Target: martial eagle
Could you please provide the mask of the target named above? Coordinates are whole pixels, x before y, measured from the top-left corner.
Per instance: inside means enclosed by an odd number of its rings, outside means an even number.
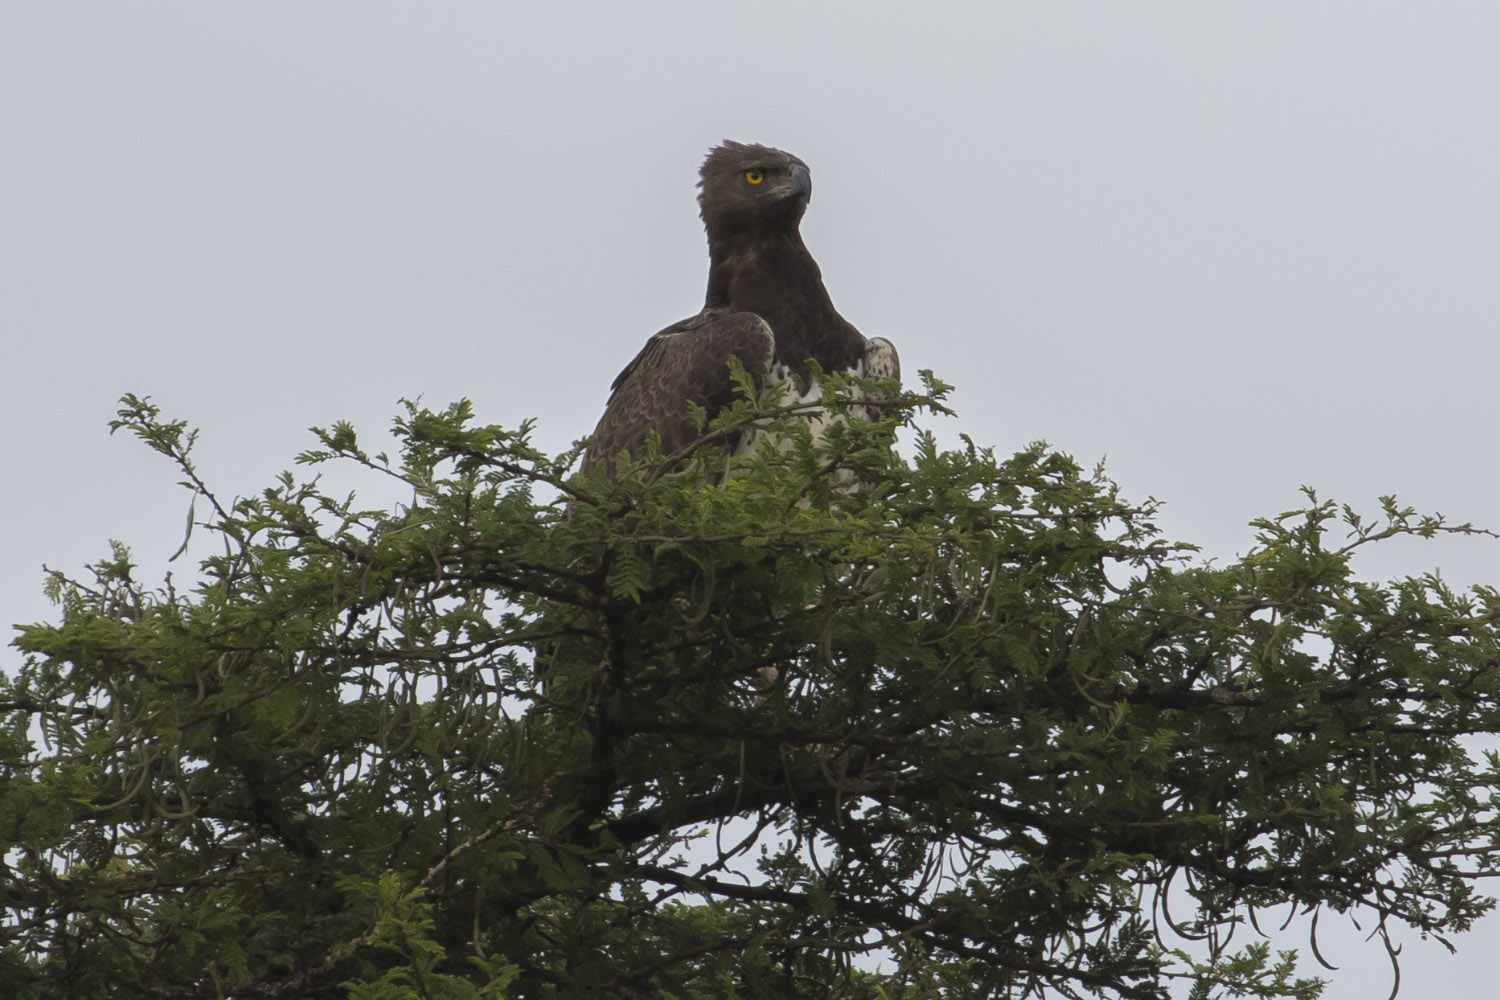
[[[659,434],[663,454],[671,454],[698,438],[686,404],[690,401],[714,413],[734,400],[735,390],[727,361],[736,356],[760,388],[796,376],[788,403],[819,399],[819,387],[809,379],[811,361],[827,372],[846,371],[859,376],[899,379],[899,361],[892,343],[882,338],[866,338],[837,312],[822,282],[821,272],[800,236],[799,224],[812,195],[809,167],[796,156],[765,146],[727,141],[709,151],[700,170],[700,213],[708,238],[710,262],[706,300],[702,311],[655,334],[615,379],[611,394],[581,465],[586,470],[602,462],[611,473],[621,451],[637,452],[653,430]]]

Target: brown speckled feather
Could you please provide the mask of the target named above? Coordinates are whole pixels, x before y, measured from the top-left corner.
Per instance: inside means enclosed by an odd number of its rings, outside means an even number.
[[[620,452],[641,448],[652,429],[659,434],[664,455],[684,447],[699,435],[690,421],[688,401],[714,411],[733,402],[734,390],[727,363],[731,356],[737,357],[761,388],[772,366],[775,338],[766,322],[753,313],[705,309],[702,313],[671,326],[654,335],[614,381],[610,400],[582,463],[586,471],[602,460],[611,471]]]

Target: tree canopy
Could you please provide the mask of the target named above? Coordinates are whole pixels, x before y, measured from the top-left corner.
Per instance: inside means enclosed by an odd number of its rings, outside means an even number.
[[[882,420],[836,424],[824,449],[777,399],[742,399],[675,455],[649,451],[611,477],[570,473],[579,453],[542,454],[520,429],[478,425],[467,402],[437,412],[409,404],[395,423],[395,456],[367,454],[351,426],[322,430],[302,466],[341,462],[400,487],[404,501],[386,509],[326,491],[316,474],[287,474],[260,494],[222,503],[192,464],[193,430],[126,396],[116,423],[174,461],[197,504],[191,551],[210,549],[191,582],[144,583],[121,544],[82,578],[50,575],[59,620],[20,628],[24,667],[0,686],[1,977],[11,997],[614,998],[1316,997],[1318,915],[1450,936],[1490,909],[1475,881],[1500,871],[1500,762],[1482,740],[1500,731],[1500,592],[1455,592],[1432,574],[1373,584],[1352,568],[1359,551],[1401,536],[1474,531],[1384,501],[1373,518],[1308,494],[1305,508],[1257,520],[1254,548],[1229,564],[1206,564],[1155,528],[1153,503],[1129,503],[1108,477],[1038,443],[1006,459],[973,443],[945,451],[917,424],[946,388],[929,378],[925,394],[889,395]],[[1273,951],[1262,933],[1298,914],[1313,941],[1300,955]],[[752,425],[772,443],[737,460],[723,443]],[[888,446],[898,425],[909,427],[909,456]],[[846,379],[827,376],[829,397],[847,400]]]

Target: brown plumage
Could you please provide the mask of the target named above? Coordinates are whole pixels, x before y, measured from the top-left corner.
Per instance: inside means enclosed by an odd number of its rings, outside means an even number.
[[[836,311],[822,281],[820,270],[802,240],[798,226],[811,197],[811,175],[803,160],[777,149],[728,141],[710,150],[700,169],[700,213],[708,236],[710,266],[704,310],[655,334],[614,381],[611,395],[582,463],[585,470],[601,462],[611,471],[620,452],[639,449],[653,430],[659,433],[664,454],[682,448],[698,436],[689,418],[688,400],[713,412],[733,401],[735,393],[727,362],[731,355],[738,358],[759,388],[794,374],[803,380],[804,398],[816,398],[817,386],[805,386],[811,360],[827,371],[844,370],[873,377],[899,378],[899,363],[890,341],[866,338]]]

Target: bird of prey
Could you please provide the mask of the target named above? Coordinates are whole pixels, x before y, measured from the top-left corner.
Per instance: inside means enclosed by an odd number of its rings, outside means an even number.
[[[811,361],[827,372],[841,371],[872,378],[899,378],[899,360],[892,344],[883,338],[866,338],[837,312],[823,284],[820,270],[802,239],[798,227],[812,195],[809,167],[796,156],[765,146],[727,141],[709,151],[700,170],[700,212],[708,238],[710,262],[706,300],[701,312],[659,331],[618,375],[581,467],[586,470],[602,463],[611,474],[621,451],[638,452],[653,430],[659,435],[663,454],[671,454],[699,437],[690,417],[689,402],[705,408],[710,416],[735,400],[735,389],[727,361],[736,356],[760,388],[796,376],[786,403],[815,401],[821,390],[809,377]]]

